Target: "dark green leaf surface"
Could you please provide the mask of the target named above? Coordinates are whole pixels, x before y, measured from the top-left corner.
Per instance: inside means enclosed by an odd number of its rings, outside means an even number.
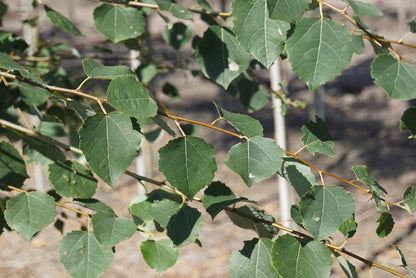
[[[105,115],[99,114],[93,116],[86,119],[79,132],[80,138],[80,147],[84,154],[92,170],[102,179],[111,186],[115,186],[119,178],[125,171],[137,153],[142,135],[133,129],[130,118],[120,113],[110,113]]]
[[[407,24],[409,28],[410,32],[415,33],[416,33],[416,18],[411,19],[413,20],[407,22]]]
[[[267,4],[269,12],[270,18],[275,19],[284,20],[288,22],[293,22],[300,18],[304,14],[312,0],[267,0]]]
[[[162,10],[170,12],[173,16],[182,19],[186,20],[190,20],[193,19],[193,14],[192,12],[187,10],[184,6],[174,3],[170,0],[155,0],[157,4],[160,8]]]
[[[144,29],[145,24],[145,20],[141,12],[135,8],[112,5],[107,4],[103,4],[97,7],[94,11],[94,24],[97,30],[102,34],[108,38],[115,43],[128,39],[137,37],[141,35]]]
[[[15,187],[21,187],[24,181],[29,177],[26,171],[26,166],[25,162],[19,152],[12,145],[5,141],[1,141],[0,144],[0,183],[6,185],[11,185]]]
[[[242,46],[246,49],[261,63],[267,68],[277,59],[284,48],[284,42],[286,39],[286,34],[290,27],[289,23],[281,20],[274,20],[270,19],[266,1],[262,0],[234,0],[231,7],[232,13],[232,20],[234,25],[233,30]]]
[[[99,212],[110,214],[115,216],[116,215],[112,208],[107,205],[104,203],[96,199],[91,198],[89,199],[75,199],[74,202],[75,203],[89,209]]]
[[[394,221],[392,216],[391,214],[387,212],[383,212],[379,217],[376,222],[378,222],[379,223],[377,229],[376,227],[376,232],[378,236],[382,238],[383,237],[387,236],[392,230],[394,225]]]
[[[22,76],[32,80],[40,84],[43,83],[38,77],[24,68],[19,64],[14,61],[8,57],[8,55],[2,52],[0,52],[0,68],[2,68],[8,70],[15,70],[19,72]]]
[[[246,143],[239,143],[231,148],[228,154],[229,158],[223,163],[228,167],[235,172],[240,175],[247,185],[250,187],[256,183],[261,181],[270,177],[280,169],[283,161],[284,151],[271,139],[260,137],[254,137],[249,139]]]
[[[145,88],[135,79],[131,77],[119,77],[113,80],[112,80],[108,88],[107,95],[108,93],[108,103],[112,105],[128,116],[134,117],[138,119],[155,116],[158,108],[156,103],[149,95]]]
[[[92,224],[95,236],[104,248],[108,247],[112,247],[118,243],[125,240],[129,239],[134,233],[136,229],[136,225],[131,221],[125,218],[120,218],[110,214],[102,212],[98,212],[92,216]]]
[[[56,11],[46,5],[44,5],[45,11],[47,16],[53,24],[62,29],[77,36],[82,35],[80,31],[65,17]]]
[[[248,137],[263,136],[263,127],[259,121],[247,115],[237,113],[233,113],[226,110],[220,107],[215,103],[214,103],[217,109],[220,118],[221,118],[227,122],[239,131],[243,135]]]
[[[54,187],[57,193],[62,196],[66,197],[79,198],[90,198],[95,192],[97,185],[97,180],[93,177],[92,173],[83,167],[82,165],[75,161],[58,161],[53,164],[49,164],[49,180]]]
[[[69,98],[67,98],[65,103],[68,108],[74,111],[77,116],[82,120],[84,120],[88,117],[92,116],[96,114],[94,110],[91,107],[79,102]]]
[[[284,157],[284,161],[282,167],[281,173],[284,178],[288,180],[297,193],[300,198],[303,195],[307,192],[311,190],[312,186],[317,184],[315,177],[312,173],[310,167],[298,161],[297,159],[289,157]]]
[[[166,145],[159,149],[159,170],[163,173],[170,184],[184,194],[189,198],[193,198],[202,188],[211,182],[217,169],[215,158],[215,151],[203,139],[191,136],[187,136],[172,140]]]
[[[54,221],[56,213],[56,208],[54,199],[49,195],[38,192],[30,192],[17,195],[8,200],[6,207],[5,216],[8,225],[12,228],[17,230],[22,237],[29,240],[33,235]]]
[[[203,206],[211,216],[213,220],[217,214],[227,207],[238,202],[243,201],[248,199],[241,197],[237,198],[234,194],[226,185],[221,182],[216,181],[210,184],[204,192],[204,196],[202,199]]]
[[[416,209],[416,198],[415,187],[413,186],[408,186],[405,191],[403,195],[403,200],[410,214],[411,213]]]
[[[20,82],[19,85],[19,89],[23,97],[23,101],[28,105],[39,106],[45,103],[49,97],[50,93],[48,90],[22,82]]]
[[[368,3],[363,2],[354,0],[347,0],[348,3],[353,10],[356,16],[382,16],[383,14],[377,7]]]
[[[28,163],[34,162],[38,162],[44,164],[48,164],[52,163],[56,161],[63,161],[66,159],[64,153],[56,146],[51,143],[38,139],[34,137],[25,136],[22,143],[23,150],[23,154],[30,157]]]
[[[64,266],[66,271],[75,278],[96,278],[102,273],[111,265],[114,255],[113,251],[109,248],[104,248],[97,240],[92,232],[80,231],[74,231],[67,234],[61,241],[59,252],[59,260]]]
[[[412,134],[408,137],[411,138],[416,138],[416,108],[408,108],[404,113],[402,117],[401,116],[400,127],[401,131],[406,130],[408,129],[411,133]]]
[[[316,240],[323,240],[334,234],[342,223],[353,216],[355,209],[354,199],[350,193],[339,187],[333,186],[315,186],[311,192],[303,195],[299,204],[302,216],[303,216],[303,225],[312,235]]]
[[[357,225],[357,224],[354,217],[350,217],[352,218],[346,220],[340,225],[338,229],[346,238],[350,238],[356,233]]]
[[[245,244],[242,250],[238,251],[233,251],[230,260],[230,278],[271,278],[275,277],[278,278],[280,277],[271,262],[271,251],[273,242],[269,239],[265,238],[258,239],[254,239],[250,241],[244,241]]]
[[[320,86],[340,75],[344,68],[350,64],[353,51],[351,35],[346,27],[327,18],[303,18],[296,22],[294,31],[287,41],[286,47],[288,55],[292,68],[307,85],[311,91],[314,91]]]
[[[161,274],[170,267],[175,264],[179,254],[179,251],[177,247],[173,245],[173,243],[170,239],[158,240],[160,241],[148,240],[142,242],[140,248],[144,259],[149,266],[160,274]]]
[[[82,60],[82,63],[84,71],[88,77],[92,78],[103,79],[114,79],[116,78],[125,76],[134,77],[136,76],[128,67],[124,66],[105,66],[101,64],[90,58],[86,58]]]
[[[242,78],[241,79],[242,75],[233,81],[230,85],[227,91],[228,92],[233,95],[239,94],[239,98],[246,111],[249,113],[259,110],[265,106],[270,100],[270,96],[268,92],[265,88],[260,87],[259,84],[246,78]]]
[[[58,117],[51,115],[45,114],[47,115],[43,115],[42,119],[38,128],[37,131],[41,134],[51,138],[55,138],[62,137],[67,135],[64,128],[64,124]]]
[[[356,176],[358,180],[369,188],[372,192],[372,199],[374,199],[375,200],[377,209],[381,211],[386,211],[387,207],[382,204],[381,201],[381,197],[388,193],[387,192],[382,186],[380,186],[374,177],[368,174],[367,167],[362,165],[357,165],[352,167],[352,169]]]
[[[231,82],[248,68],[250,61],[250,55],[241,46],[233,34],[229,29],[213,25],[206,30],[203,37],[198,44],[195,55],[196,55],[196,59],[204,75],[218,84],[227,89]]]
[[[415,66],[398,60],[390,55],[383,54],[381,55],[377,55],[371,66],[371,76],[375,79],[375,83],[386,91],[390,98],[405,100],[416,98],[416,93],[414,89],[416,86],[416,70]]]
[[[325,278],[329,277],[332,264],[331,251],[319,241],[300,240],[289,235],[282,235],[274,243],[271,251],[272,263],[282,278]]]
[[[179,247],[184,246],[195,241],[201,231],[202,227],[203,220],[203,216],[197,209],[187,206],[183,206],[176,215],[172,217],[167,227],[167,234],[174,244]]]
[[[334,252],[335,255],[339,264],[340,264],[341,268],[346,276],[348,278],[358,278],[358,274],[357,274],[355,266],[353,265],[347,260],[338,253],[336,252]]]
[[[184,24],[180,22],[173,24],[173,26],[169,28],[169,27],[164,30],[162,34],[163,39],[170,45],[175,49],[178,50],[186,44],[190,39],[192,35],[192,30],[189,28]]]
[[[302,141],[306,148],[313,154],[317,153],[316,152],[324,154],[332,158],[334,154],[334,142],[326,124],[323,120],[316,116],[316,122],[310,121],[301,128],[304,134]]]
[[[278,233],[278,229],[268,224],[257,221],[257,219],[262,219],[269,222],[275,222],[275,219],[264,211],[256,207],[250,206],[252,207],[244,206],[231,210],[227,210],[226,212],[229,217],[234,224],[241,228],[254,230],[258,235],[259,237],[272,238]]]
[[[403,267],[408,271],[412,278],[416,278],[416,272],[411,269],[408,265],[406,260],[403,254],[400,249],[399,249],[397,245],[393,245],[391,246],[395,249],[399,256],[402,263],[402,267]]]

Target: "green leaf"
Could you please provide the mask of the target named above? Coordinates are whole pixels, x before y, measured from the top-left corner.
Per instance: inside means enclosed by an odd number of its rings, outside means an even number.
[[[336,257],[338,262],[341,267],[347,278],[358,278],[358,274],[357,274],[355,266],[353,265],[347,260],[343,257],[337,252],[334,251],[335,257]]]
[[[134,77],[136,76],[128,67],[124,66],[105,66],[100,64],[94,60],[90,58],[86,58],[82,60],[82,64],[84,71],[88,77],[92,78],[101,79],[114,79],[120,77],[128,76],[130,77]]]
[[[324,278],[329,277],[332,264],[331,251],[319,241],[312,241],[304,239],[299,239],[287,234],[279,237],[274,243],[271,251],[272,263],[282,278]]]
[[[49,97],[50,93],[49,91],[43,88],[35,86],[22,82],[20,82],[18,86],[21,93],[23,97],[23,101],[28,105],[39,106],[45,103]]]
[[[167,82],[163,85],[162,90],[162,91],[165,95],[169,96],[172,101],[176,102],[181,100],[181,97],[178,90],[175,86],[168,82]]]
[[[130,118],[120,113],[113,113],[106,114],[98,114],[86,119],[79,132],[80,138],[80,147],[84,154],[87,161],[94,172],[102,179],[112,187],[114,188],[119,178],[125,171],[136,155],[139,148],[141,138],[141,134],[134,130]]]
[[[416,208],[416,200],[415,187],[413,186],[408,186],[405,191],[403,195],[403,200],[405,204],[409,213],[412,213]]]
[[[49,195],[38,192],[29,192],[27,193],[22,193],[9,199],[6,205],[5,216],[8,225],[12,228],[17,230],[22,237],[29,240],[33,235],[53,222],[56,214],[56,207],[54,199]]]
[[[233,113],[226,110],[220,107],[214,102],[215,105],[220,118],[224,120],[236,129],[243,135],[248,137],[263,136],[263,127],[259,121],[247,115],[237,113]]]
[[[262,63],[267,69],[277,59],[283,50],[287,32],[290,28],[290,24],[281,20],[274,20],[270,19],[266,1],[262,0],[236,0],[232,2],[231,10],[232,12],[233,29],[240,44],[253,55],[255,59]]]
[[[79,198],[90,198],[95,192],[97,185],[97,180],[93,177],[92,173],[83,167],[82,165],[75,161],[58,161],[53,164],[49,164],[49,180],[54,187],[57,193],[62,196],[66,197]]]
[[[221,182],[216,181],[211,183],[204,192],[204,196],[202,199],[203,206],[211,216],[213,220],[217,214],[229,206],[238,202],[243,201],[248,199],[241,197],[237,198],[234,194],[226,185]]]
[[[76,199],[75,198],[74,203],[89,209],[96,211],[96,212],[105,213],[116,216],[116,215],[112,208],[107,205],[104,203],[96,199],[91,198],[89,199]]]
[[[207,144],[203,139],[191,136],[185,136],[169,141],[169,143],[163,147],[159,149],[159,170],[163,173],[170,184],[191,199],[205,186],[211,182],[217,169],[215,158],[215,150]]]
[[[322,240],[327,238],[334,234],[342,223],[353,216],[355,209],[354,199],[350,193],[339,187],[333,186],[314,186],[312,191],[302,196],[301,200],[299,203],[300,208],[303,219],[303,225],[312,235],[316,240]]]
[[[155,123],[162,129],[171,136],[175,137],[176,135],[176,134],[168,125],[159,115],[157,115],[151,119]]]
[[[229,29],[214,25],[211,25],[205,32],[203,37],[199,42],[195,52],[196,59],[204,75],[218,84],[227,89],[231,82],[248,68],[250,61],[250,55],[241,46],[233,34]]]
[[[352,35],[352,41],[354,49],[354,53],[359,54],[357,55],[364,54],[365,52],[365,47],[363,39],[364,38],[360,35]]]
[[[22,143],[23,154],[30,157],[28,164],[35,161],[44,164],[48,164],[52,163],[56,161],[65,161],[65,155],[58,147],[53,144],[34,137],[25,136]]]
[[[270,18],[273,19],[284,20],[288,22],[293,22],[302,17],[302,15],[307,11],[308,7],[312,0],[267,0],[267,4],[269,12]]]
[[[12,145],[5,141],[0,141],[0,183],[4,185],[11,185],[15,187],[21,187],[24,181],[29,177],[26,171],[26,166],[25,162],[19,152]]]
[[[298,204],[293,204],[295,205],[292,205],[290,210],[293,221],[297,224],[302,227],[303,225],[303,218],[301,214],[300,208]]]
[[[94,16],[94,24],[97,30],[102,34],[108,38],[115,43],[128,39],[137,37],[141,35],[144,30],[145,24],[145,20],[141,12],[135,8],[118,6],[106,4],[101,4],[103,5],[97,7],[94,11],[93,18]]]
[[[402,267],[403,267],[408,271],[411,276],[411,277],[416,278],[416,272],[411,269],[408,265],[404,256],[400,249],[399,249],[397,245],[393,245],[391,246],[395,249],[399,256],[402,263]]]
[[[155,0],[157,4],[161,10],[170,12],[173,16],[181,19],[188,20],[192,20],[193,18],[193,14],[192,12],[187,10],[184,6],[174,3],[170,0]]]
[[[108,88],[108,100],[107,98],[108,103],[114,106],[122,112],[127,115],[139,119],[147,117],[152,117],[156,115],[158,107],[156,103],[149,95],[145,88],[135,79],[131,77],[119,77],[113,80],[112,80]]]
[[[249,187],[265,179],[269,178],[282,167],[284,151],[271,139],[260,137],[254,137],[249,139],[246,143],[238,143],[231,148],[228,154],[229,158],[223,163],[232,170],[241,176],[241,177]]]
[[[374,177],[368,174],[367,167],[362,165],[357,165],[352,167],[352,169],[355,174],[357,179],[362,183],[368,187],[372,192],[372,199],[374,199],[376,204],[377,209],[380,211],[386,211],[388,210],[387,206],[386,206],[381,203],[381,197],[388,193],[387,192],[384,188],[380,186]]]
[[[275,222],[275,219],[270,215],[265,212],[265,211],[253,206],[250,207],[246,206],[241,207],[230,210],[226,210],[227,215],[228,215],[233,223],[237,226],[244,229],[250,229],[256,232],[259,237],[272,238],[277,234],[279,230],[269,224],[267,224],[257,220],[260,219],[264,220],[267,222]]]
[[[297,193],[299,197],[302,197],[306,192],[310,191],[313,186],[317,184],[315,177],[312,173],[310,167],[304,164],[298,160],[294,158],[290,157],[284,157],[284,161],[282,166],[281,175],[287,180],[288,180]]]
[[[333,157],[334,153],[334,142],[332,137],[326,124],[323,120],[316,116],[316,122],[310,121],[301,127],[304,134],[302,141],[306,148],[313,154],[317,152],[327,155],[329,157]]]
[[[47,115],[42,115],[42,118],[39,126],[37,130],[40,134],[44,135],[51,138],[55,138],[62,137],[67,135],[64,129],[65,128],[63,122],[57,117],[52,115],[46,114]]]
[[[27,70],[20,65],[8,57],[8,55],[2,52],[0,52],[0,68],[6,69],[9,70],[14,70],[19,72],[22,76],[38,83],[41,84],[43,83],[39,78],[32,73]]]
[[[338,230],[347,238],[351,238],[356,232],[357,226],[357,222],[356,224],[354,216],[349,219],[345,220],[339,227]]]
[[[214,12],[214,11],[210,5],[206,0],[196,0],[196,1],[201,8],[205,10],[210,12]]]
[[[94,110],[91,107],[79,102],[69,98],[68,97],[65,101],[65,105],[70,109],[75,112],[75,113],[81,120],[85,120],[88,117],[94,116],[96,114]]]
[[[416,98],[416,93],[413,89],[416,85],[416,69],[414,65],[398,60],[390,55],[384,54],[376,56],[371,66],[371,76],[375,79],[375,83],[386,91],[390,98],[405,100]]]
[[[44,4],[44,8],[47,16],[54,25],[64,30],[77,36],[82,35],[80,31],[65,17],[56,11]]]
[[[407,129],[410,130],[411,134],[409,137],[410,138],[416,138],[416,108],[408,108],[404,113],[400,121],[400,130],[402,131]]]
[[[347,0],[348,3],[353,10],[356,16],[382,16],[383,14],[377,7],[370,4],[359,1],[353,0]]]
[[[93,278],[97,277],[107,269],[111,265],[114,255],[113,251],[109,248],[104,248],[95,237],[93,232],[79,231],[74,231],[64,236],[61,242],[59,252],[59,260],[64,266],[66,271],[75,278]]]
[[[416,18],[412,18],[412,20],[407,22],[407,24],[409,28],[410,32],[415,33],[416,33]]]
[[[1,1],[0,2],[0,26],[2,25],[2,21],[4,16],[7,12],[8,8],[8,6]]]
[[[175,49],[178,50],[186,44],[190,39],[192,35],[192,30],[189,28],[184,24],[180,22],[178,22],[167,28],[163,31],[162,36],[166,43],[167,43]]]
[[[98,212],[92,216],[92,224],[95,236],[104,248],[111,247],[122,241],[129,239],[133,235],[136,230],[136,225],[131,221],[125,218],[120,218],[110,214],[102,212]]]
[[[271,262],[271,251],[273,242],[269,239],[265,238],[261,238],[259,239],[253,239],[250,241],[245,241],[243,249],[239,251],[233,251],[230,260],[230,277],[233,278],[271,278],[275,277],[278,278],[280,277],[276,270],[273,266]]]
[[[264,88],[260,87],[258,83],[250,80],[246,78],[242,78],[242,74],[241,76],[233,81],[230,85],[227,91],[228,92],[233,95],[239,93],[239,97],[240,101],[244,107],[245,110],[250,113],[259,110],[265,106],[269,102],[270,98],[269,92]]]
[[[376,229],[376,231],[377,235],[381,238],[387,236],[392,230],[394,225],[394,221],[392,216],[391,214],[387,212],[383,212],[379,217],[376,222],[380,223]]]
[[[184,246],[195,241],[201,231],[202,227],[203,220],[203,216],[197,209],[187,206],[183,206],[176,215],[172,217],[167,227],[167,234],[174,244],[179,247]]]
[[[353,48],[351,34],[345,26],[326,18],[303,18],[297,21],[293,33],[287,41],[286,47],[288,55],[292,68],[307,85],[311,91],[315,91],[318,87],[340,75],[344,68],[350,64]]]
[[[160,275],[166,270],[175,264],[177,259],[179,255],[179,251],[177,247],[173,245],[173,243],[170,239],[158,240],[160,241],[148,240],[142,242],[140,248],[144,259],[149,266],[153,269],[157,271]]]

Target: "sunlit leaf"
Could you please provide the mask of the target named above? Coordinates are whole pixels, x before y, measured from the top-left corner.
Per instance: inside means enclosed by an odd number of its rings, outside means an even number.
[[[173,242],[169,239],[164,239],[159,241],[151,240],[147,240],[141,243],[140,248],[144,259],[149,266],[160,274],[161,274],[170,267],[175,264],[179,254],[179,251],[177,247],[173,245]]]
[[[129,239],[133,235],[136,230],[136,225],[131,221],[125,218],[120,218],[110,214],[101,212],[95,213],[92,218],[92,222],[94,233],[97,239],[103,247],[112,247],[116,244],[122,241]]]
[[[376,222],[378,222],[379,223],[377,229],[376,227],[376,232],[378,236],[382,238],[383,237],[387,236],[392,230],[394,225],[394,221],[392,216],[391,214],[387,212],[383,212],[379,217]]]
[[[317,152],[324,154],[332,158],[334,154],[334,142],[332,137],[329,132],[328,128],[326,124],[323,120],[316,116],[316,122],[310,121],[301,128],[304,134],[302,141],[306,148],[313,154]]]
[[[293,22],[298,19],[304,14],[312,0],[267,0],[267,2],[270,18],[275,19],[284,20],[288,22]]]
[[[48,6],[44,4],[45,11],[47,16],[53,24],[62,29],[77,36],[82,35],[80,31],[65,17],[59,13]]]
[[[136,76],[128,67],[124,66],[105,66],[101,64],[90,58],[86,58],[82,60],[82,63],[84,71],[88,77],[92,78],[103,79],[114,79],[118,77],[128,76],[130,77],[134,77]]]

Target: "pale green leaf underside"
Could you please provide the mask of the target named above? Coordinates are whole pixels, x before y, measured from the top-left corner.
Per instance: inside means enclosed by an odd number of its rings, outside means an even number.
[[[272,278],[274,277],[279,278],[277,271],[273,266],[271,262],[271,251],[273,242],[269,239],[265,238],[258,239],[260,240],[254,239],[246,243],[242,251],[233,251],[230,260],[230,277],[235,278]],[[254,248],[246,251],[247,245],[255,244]],[[256,240],[257,242],[255,245]]]
[[[228,154],[229,158],[223,163],[228,167],[235,172],[240,175],[247,185],[250,187],[256,183],[261,181],[270,177],[280,169],[283,161],[283,150],[271,139],[260,137],[254,137],[249,139],[246,143],[239,143],[231,148]]]
[[[355,205],[354,200],[351,194],[343,189],[335,186],[315,186],[311,193],[305,194],[302,198],[299,204],[303,218],[303,225],[312,235],[316,240],[323,240],[334,234],[338,228],[345,220],[350,219],[355,211]]]
[[[283,20],[289,22],[293,22],[301,17],[307,9],[309,4],[313,0],[267,0],[267,2],[270,18],[274,19]]]
[[[94,11],[94,24],[97,30],[102,34],[108,38],[115,43],[128,39],[133,38],[140,36],[144,29],[145,24],[145,20],[141,12],[135,8],[118,6],[106,4],[101,4],[103,5],[97,7]]]
[[[250,61],[250,55],[241,46],[232,32],[228,29],[213,25],[208,28],[198,45],[196,51],[196,59],[204,75],[218,84],[227,89],[231,82],[248,68]]]
[[[173,242],[169,239],[158,240],[160,241],[151,240],[147,240],[143,242],[140,246],[141,251],[144,259],[149,266],[160,274],[162,273],[170,267],[174,265],[179,255],[179,251],[177,247],[173,245]]]
[[[170,184],[188,197],[191,198],[205,186],[211,182],[217,169],[215,158],[215,152],[203,139],[191,136],[187,136],[172,140],[165,146],[159,149],[160,158],[159,161],[159,170],[163,173]]]
[[[287,234],[279,237],[274,243],[271,251],[273,264],[282,278],[325,278],[329,277],[332,264],[331,251],[319,241],[311,241],[301,240]]]
[[[82,60],[82,64],[84,71],[88,77],[92,78],[103,79],[114,79],[118,77],[126,76],[135,77],[135,75],[128,67],[124,66],[105,66],[101,64],[90,58],[86,58]]]
[[[115,186],[119,178],[127,168],[137,153],[142,135],[133,129],[130,118],[120,113],[113,112],[108,114],[98,114],[86,119],[79,132],[80,138],[80,147],[84,154],[87,161],[94,172],[102,179],[111,186]]]
[[[114,254],[110,248],[104,248],[94,236],[93,232],[79,231],[76,231],[66,234],[61,241],[59,252],[59,260],[64,266],[68,273],[77,278],[96,278],[110,266],[114,256]]]
[[[416,66],[400,61],[389,55],[377,55],[371,66],[371,76],[375,79],[375,83],[386,91],[390,98],[396,99],[407,100],[416,98],[416,92],[414,88],[416,88]]]
[[[315,91],[319,86],[331,80],[340,75],[344,68],[350,64],[353,48],[351,35],[346,27],[327,18],[304,18],[296,22],[294,32],[287,41],[286,48],[288,53],[288,57],[293,69],[308,86],[311,91]]]
[[[36,233],[54,221],[56,213],[56,207],[54,199],[50,196],[39,192],[29,192],[20,194],[10,199],[7,203],[5,213],[5,219],[10,227],[17,230],[22,237],[29,240]]]
[[[276,60],[284,48],[284,40],[286,40],[286,33],[290,27],[289,23],[279,20],[273,20],[269,19],[269,14],[265,0],[236,0],[232,2],[232,18],[234,26],[233,28],[237,38],[243,47],[249,51],[255,58],[267,68]]]
[[[119,77],[111,81],[107,91],[108,97],[107,99],[108,103],[112,105],[128,116],[134,117],[138,119],[156,116],[158,108],[156,102],[151,98],[146,90],[143,85],[138,82],[135,78],[126,76],[122,76],[124,77]]]

